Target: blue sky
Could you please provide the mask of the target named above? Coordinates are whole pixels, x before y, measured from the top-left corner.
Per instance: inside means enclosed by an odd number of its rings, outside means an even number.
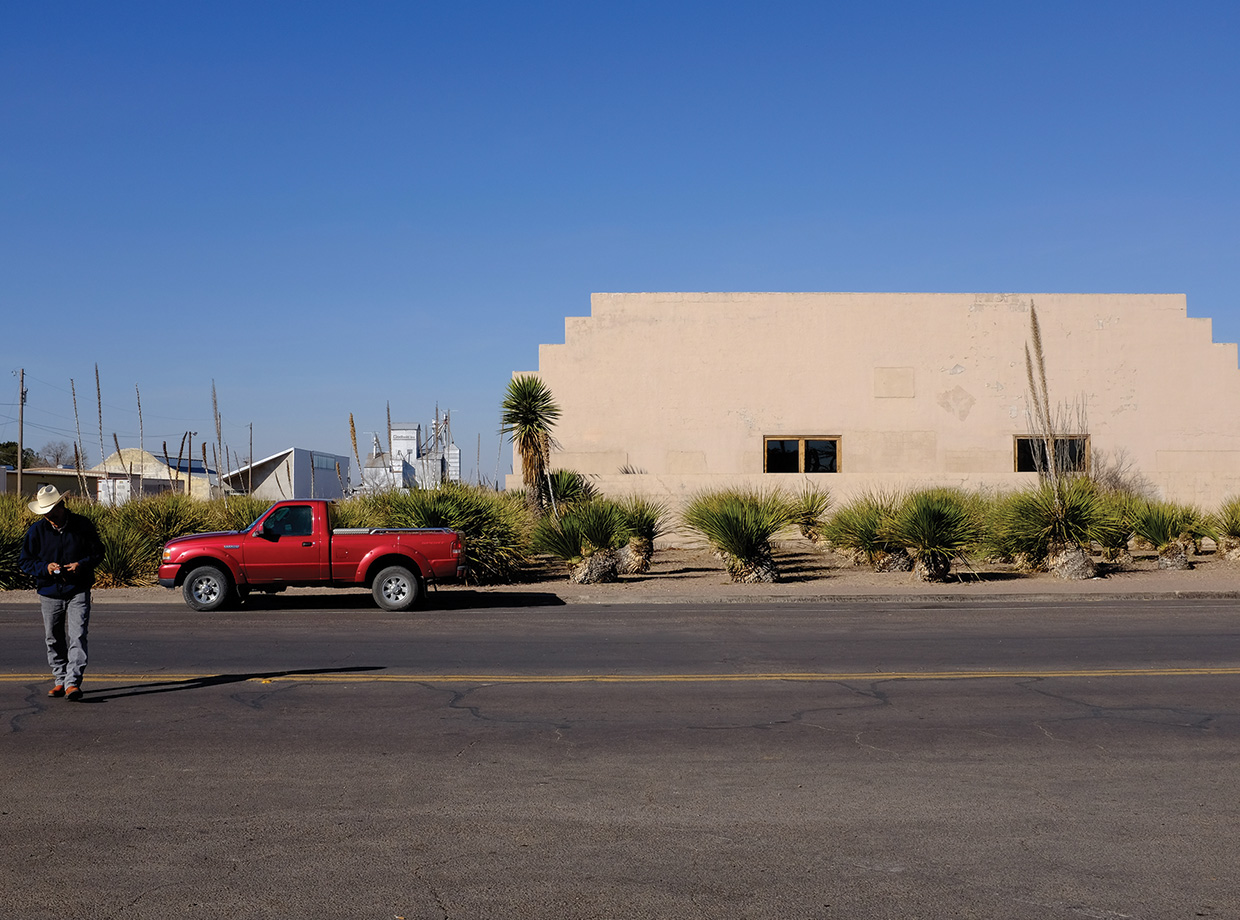
[[[1240,63],[1240,4],[1219,2],[753,3],[142,3],[119,0],[0,6],[0,300],[2,304],[0,440],[16,440],[17,369],[27,370],[26,444],[75,439],[69,380],[75,381],[85,445],[99,459],[94,366],[100,368],[105,444],[138,445],[135,386],[142,394],[144,444],[151,450],[191,429],[214,443],[213,380],[230,451],[264,456],[292,444],[350,455],[348,415],[354,413],[362,451],[387,419],[429,422],[437,406],[450,411],[468,477],[508,472],[510,448],[499,458],[498,407],[511,372],[536,369],[538,344],[563,341],[563,317],[588,314],[591,291],[766,291],[1185,292],[1191,315],[1212,317],[1215,341],[1240,341]]]

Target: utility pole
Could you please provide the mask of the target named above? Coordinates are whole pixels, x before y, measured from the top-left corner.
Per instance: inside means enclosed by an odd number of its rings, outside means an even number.
[[[18,496],[22,496],[22,491],[24,448],[24,404],[26,400],[26,390],[24,386],[24,368],[20,369],[19,384],[18,440],[17,445],[16,480],[16,488]]]

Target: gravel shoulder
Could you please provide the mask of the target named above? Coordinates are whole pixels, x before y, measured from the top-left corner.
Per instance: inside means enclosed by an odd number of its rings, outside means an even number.
[[[909,573],[878,574],[841,556],[798,541],[781,545],[777,554],[782,580],[774,584],[746,585],[731,583],[718,560],[706,549],[662,548],[657,551],[649,574],[625,577],[611,585],[570,585],[565,566],[548,561],[533,567],[521,584],[490,586],[443,586],[438,591],[447,595],[485,594],[487,606],[498,606],[507,595],[518,605],[531,600],[524,595],[553,595],[565,604],[814,602],[873,600],[946,602],[959,601],[1038,601],[1057,598],[1110,600],[1191,597],[1240,598],[1240,566],[1207,553],[1193,558],[1194,569],[1186,571],[1159,570],[1153,554],[1139,555],[1131,565],[1094,579],[1069,581],[1047,574],[1022,574],[1010,566],[991,564],[956,568],[947,584],[926,584]],[[95,604],[165,603],[180,596],[175,592],[155,586],[95,590]],[[0,591],[0,604],[34,603],[34,591]],[[321,588],[292,588],[286,596],[325,594]]]

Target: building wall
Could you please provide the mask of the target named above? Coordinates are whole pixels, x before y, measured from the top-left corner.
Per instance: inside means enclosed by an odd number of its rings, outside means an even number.
[[[46,485],[54,485],[60,492],[81,497],[83,493],[81,481],[76,471],[71,469],[39,467],[23,470],[21,491],[23,496],[33,499],[40,488]],[[17,474],[15,468],[0,468],[0,492],[17,494]],[[86,490],[88,495],[93,495],[100,477],[94,473],[86,473]]]
[[[1211,507],[1240,489],[1240,379],[1236,344],[1213,344],[1209,319],[1188,319],[1184,295],[1109,294],[646,293],[593,295],[591,316],[566,318],[564,343],[541,345],[538,371],[563,409],[551,465],[592,474],[608,493],[638,491],[675,498],[724,483],[787,484],[811,478],[842,498],[867,488],[946,483],[1005,490],[1031,482],[1035,474],[1015,473],[1014,438],[1029,434],[1025,349],[1030,340],[1030,305],[1036,303],[1052,403],[1070,404],[1084,412],[1095,461],[1120,454],[1165,497]],[[833,474],[764,474],[763,436],[839,436],[840,472]],[[509,488],[520,488],[520,459],[516,455]],[[622,476],[624,465],[643,472]]]
[[[254,496],[268,500],[321,498],[331,500],[341,498],[344,494],[350,477],[350,461],[348,457],[299,448],[291,448],[278,454],[255,463],[252,478]],[[239,491],[246,489],[251,481],[248,468],[244,468],[231,477],[230,482]],[[315,457],[321,465],[315,466]]]
[[[118,452],[114,452],[97,465],[90,467],[92,471],[117,476],[123,476],[131,480],[129,497],[140,493],[149,495],[171,490],[185,492],[188,478],[191,497],[206,501],[218,493],[217,474],[213,469],[205,473],[200,465],[191,473],[181,470],[172,469],[160,457],[139,448],[123,448]],[[173,457],[171,462],[178,463],[177,458]]]
[[[294,448],[294,468],[296,472],[297,498],[313,498],[333,500],[343,498],[348,486],[350,471],[350,460],[346,457],[319,451]]]

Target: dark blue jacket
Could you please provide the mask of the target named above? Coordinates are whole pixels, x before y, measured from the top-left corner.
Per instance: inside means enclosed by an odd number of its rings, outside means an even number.
[[[37,592],[41,595],[64,600],[90,588],[94,581],[94,568],[103,560],[104,550],[95,526],[88,518],[69,511],[63,531],[58,532],[46,518],[41,518],[28,529],[23,542],[19,558],[19,569],[35,578]],[[49,562],[66,563],[79,562],[78,571],[72,575],[64,572],[56,577],[48,573],[47,568]]]

